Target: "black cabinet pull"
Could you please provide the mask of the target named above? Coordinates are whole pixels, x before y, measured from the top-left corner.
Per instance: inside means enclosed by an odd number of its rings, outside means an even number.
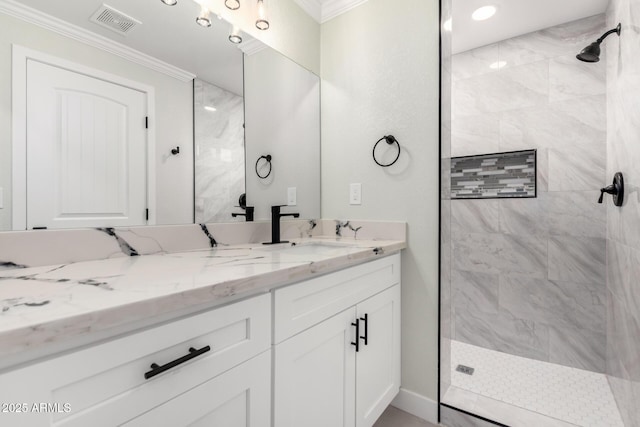
[[[356,327],[356,331],[355,336],[356,337],[355,342],[351,342],[351,345],[354,345],[356,348],[356,352],[359,352],[360,333],[360,329],[359,324],[360,320],[358,319],[353,323],[351,325]]]
[[[360,336],[360,338],[364,340],[364,345],[368,345],[368,314],[364,314],[364,317],[361,317],[360,320],[362,320],[364,323],[364,336]]]
[[[193,347],[189,348],[189,354],[181,357],[164,365],[160,366],[155,363],[150,364],[151,370],[144,374],[145,379],[149,379],[157,375],[175,367],[179,365],[203,354],[211,350],[210,346],[206,346],[197,350]]]

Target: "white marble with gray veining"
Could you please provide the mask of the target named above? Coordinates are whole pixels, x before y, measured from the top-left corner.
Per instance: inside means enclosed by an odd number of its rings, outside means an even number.
[[[496,152],[500,151],[500,113],[483,113],[485,114],[463,116],[453,120],[451,124],[452,130],[451,154],[453,157],[483,154]]]
[[[548,277],[552,280],[559,280],[598,285],[602,286],[605,282],[606,272],[605,268],[606,258],[606,243],[604,239],[596,238],[561,236],[552,236],[549,240],[548,244],[549,264],[549,270]]]
[[[537,199],[455,200],[451,202],[452,273],[453,285],[451,300],[453,313],[452,336],[469,343],[532,358],[603,372],[605,356],[603,350],[587,351],[602,345],[605,332],[605,247],[607,207],[596,203],[600,188],[609,181],[605,173],[607,144],[607,97],[605,79],[608,57],[597,64],[584,64],[574,58],[577,52],[604,32],[606,27],[603,14],[517,37],[455,56],[453,62],[452,153],[457,156],[484,154],[492,152],[537,149]],[[627,241],[637,234],[640,243],[640,221],[633,222],[608,210],[615,232]],[[630,187],[634,205],[640,191]],[[499,60],[503,68],[489,68]]]
[[[406,247],[405,224],[399,222],[337,221],[333,220],[313,221],[283,221],[282,236],[290,239],[293,243],[267,247],[261,243],[270,232],[270,223],[245,223],[87,230],[37,231],[0,234],[0,254],[4,267],[0,272],[0,357],[61,342],[156,316],[206,304],[211,306],[269,290],[273,288],[397,252]],[[322,252],[307,254],[285,249],[294,244],[303,247],[315,243],[326,245]],[[335,236],[335,222],[348,222],[361,233],[356,238],[350,229],[349,235]],[[28,253],[29,248],[38,248],[38,244],[45,249]]]
[[[475,312],[464,309],[455,311],[455,332],[454,339],[463,342],[511,354],[548,362],[549,352],[549,328],[544,324],[519,318],[502,307],[499,313],[491,313]]]
[[[638,141],[640,129],[640,59],[637,55],[640,42],[640,0],[612,0],[607,15],[607,27],[613,27],[621,22],[622,28],[620,37],[609,36],[603,54],[607,61],[607,184],[611,182],[613,174],[619,171],[624,174],[625,186],[625,201],[622,207],[615,207],[611,202],[610,196],[606,198],[607,216],[607,315],[606,372],[625,425],[632,426],[640,424],[640,323],[640,167],[640,145]]]

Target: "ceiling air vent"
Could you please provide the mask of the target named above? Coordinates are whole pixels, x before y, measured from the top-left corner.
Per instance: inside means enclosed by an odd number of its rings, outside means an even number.
[[[127,35],[138,25],[142,24],[142,22],[123,13],[105,4],[103,4],[92,16],[89,20],[122,35]]]

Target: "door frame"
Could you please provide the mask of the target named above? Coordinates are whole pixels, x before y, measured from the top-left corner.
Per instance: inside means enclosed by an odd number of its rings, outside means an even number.
[[[153,86],[131,80],[109,73],[18,45],[12,43],[12,230],[17,231],[26,230],[27,220],[27,61],[32,60],[53,66],[142,92],[146,94],[146,106],[149,119],[148,129],[146,133],[146,168],[147,172],[146,199],[149,216],[146,225],[154,225],[156,221],[156,193],[155,128],[153,120],[155,116],[155,90]]]

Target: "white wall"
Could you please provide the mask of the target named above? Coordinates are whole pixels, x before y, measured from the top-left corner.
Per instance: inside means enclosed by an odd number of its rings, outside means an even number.
[[[150,85],[155,88],[156,104],[156,117],[151,119],[156,126],[157,180],[157,224],[168,224],[189,223],[193,221],[193,174],[192,82],[183,82],[128,61],[114,55],[0,13],[0,186],[4,191],[4,208],[0,210],[0,230],[11,229],[11,57],[11,47],[13,43]],[[170,156],[170,149],[180,145],[181,152],[180,156]]]
[[[272,49],[267,48],[255,54],[245,57],[245,136],[247,204],[256,208],[255,219],[271,219],[270,206],[287,204],[287,187],[297,188],[297,204],[282,211],[300,213],[300,218],[319,218],[320,214],[320,81],[318,77]],[[260,179],[255,172],[256,161],[261,155],[272,155],[272,173],[265,179]],[[268,168],[259,170],[262,176],[268,172]],[[261,160],[260,167],[265,163]]]
[[[439,188],[438,50],[439,30],[438,1],[410,0],[402,2],[391,0],[371,0],[321,26],[322,94],[322,217],[341,219],[400,220],[408,222],[408,248],[403,254],[402,276],[403,286],[402,387],[433,400],[437,400],[438,284],[438,210]],[[402,154],[397,164],[389,168],[381,168],[374,163],[370,152],[374,144],[382,135],[393,134],[402,145]],[[348,205],[349,183],[362,183],[362,206]]]

